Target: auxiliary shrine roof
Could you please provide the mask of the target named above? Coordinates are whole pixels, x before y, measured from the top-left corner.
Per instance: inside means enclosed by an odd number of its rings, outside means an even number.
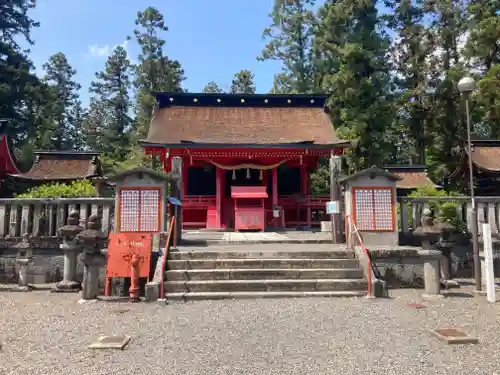
[[[98,152],[53,151],[34,151],[35,161],[30,170],[25,173],[12,174],[12,177],[24,179],[43,181],[65,181],[88,178],[102,177],[102,168]]]
[[[424,165],[392,165],[390,166],[386,166],[385,169],[401,178],[401,180],[397,181],[397,188],[402,189],[415,189],[426,186],[430,186],[437,187],[438,185],[431,181],[427,174],[427,167]]]
[[[331,121],[324,108],[326,97],[313,95],[272,95],[250,94],[232,94],[154,93],[158,105],[151,123],[148,136],[139,142],[145,147],[222,147],[232,145],[246,145],[312,147],[350,147],[350,142],[338,138]]]
[[[472,140],[471,142],[472,146],[471,159],[474,166],[482,171],[496,174],[500,172],[500,140]],[[467,170],[467,166],[469,154],[466,146],[461,148],[461,155],[457,167],[450,177],[452,178],[456,177]]]

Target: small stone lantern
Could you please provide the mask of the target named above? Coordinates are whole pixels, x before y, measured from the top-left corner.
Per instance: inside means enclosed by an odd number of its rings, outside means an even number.
[[[96,299],[99,292],[99,270],[105,263],[105,256],[101,250],[107,245],[107,235],[99,229],[99,219],[97,215],[91,215],[88,220],[88,222],[85,230],[76,235],[75,243],[83,248],[83,253],[81,257],[81,260],[84,266],[84,271],[82,289],[82,299]]]
[[[429,209],[425,209],[421,219],[421,225],[414,231],[414,235],[421,238],[422,244],[422,250],[417,251],[420,257],[421,257],[424,264],[424,284],[425,292],[423,297],[428,299],[437,298],[442,298],[443,296],[440,292],[440,266],[441,252],[432,248],[431,242],[438,240],[442,232],[439,228],[435,226],[431,211]]]
[[[452,279],[451,264],[451,254],[453,247],[455,243],[451,239],[451,234],[457,229],[453,225],[446,220],[441,220],[435,225],[441,232],[440,238],[437,245],[442,254],[441,262],[441,266],[444,284],[445,288],[454,287],[459,287],[460,285]]]
[[[14,246],[17,250],[17,256],[15,261],[19,268],[18,273],[18,281],[19,289],[26,291],[33,289],[28,283],[27,278],[28,269],[33,259],[33,244],[31,243],[29,234],[25,233],[23,237],[22,241]]]
[[[81,290],[81,283],[76,280],[77,262],[78,254],[81,250],[81,246],[76,243],[76,235],[83,231],[83,227],[79,225],[79,211],[74,210],[69,213],[67,224],[63,226],[59,229],[60,234],[63,238],[63,242],[60,246],[64,253],[64,269],[63,280],[57,284],[55,292],[75,292]]]

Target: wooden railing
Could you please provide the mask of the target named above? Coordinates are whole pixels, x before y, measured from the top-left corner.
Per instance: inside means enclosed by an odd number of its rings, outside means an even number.
[[[63,198],[59,199],[0,199],[0,237],[18,237],[27,233],[33,236],[57,236],[59,228],[67,223],[68,214],[73,210],[79,211],[80,217],[80,225],[85,226],[88,218],[91,214],[95,214],[99,216],[102,231],[107,234],[112,230],[114,222],[114,198]]]
[[[164,284],[165,278],[166,267],[168,259],[168,253],[171,246],[177,246],[177,240],[175,220],[175,215],[170,220],[167,238],[164,251],[161,259],[158,259],[158,262],[161,262],[161,267],[160,290],[160,298],[163,299],[165,298]]]
[[[369,251],[364,244],[362,239],[354,222],[350,215],[345,215],[346,248],[350,247],[354,252],[356,256],[361,263],[364,269],[367,280],[367,297],[374,297],[373,288],[373,281],[375,277]],[[356,252],[359,246],[361,253]]]

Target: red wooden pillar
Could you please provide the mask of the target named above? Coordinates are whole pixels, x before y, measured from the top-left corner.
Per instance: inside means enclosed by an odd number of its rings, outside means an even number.
[[[301,163],[300,168],[301,192],[301,193],[307,196],[309,195],[308,192],[308,182],[309,178],[307,169],[307,165]],[[306,211],[307,219],[306,217],[308,229],[309,228],[311,227],[311,208],[309,204],[307,206],[307,213]]]
[[[272,191],[273,195],[272,196],[272,202],[273,208],[278,205],[278,168],[276,167],[272,169]]]
[[[216,227],[221,229],[222,215],[222,180],[223,170],[217,167],[216,168]]]

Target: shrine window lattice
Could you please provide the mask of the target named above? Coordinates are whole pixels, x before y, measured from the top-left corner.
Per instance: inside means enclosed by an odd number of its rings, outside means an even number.
[[[120,223],[119,228],[120,232],[158,232],[160,228],[160,189],[143,189],[133,188],[131,189],[121,189],[119,193],[119,213]]]
[[[354,216],[357,229],[361,231],[376,231],[385,232],[394,231],[395,224],[394,219],[393,189],[389,187],[387,188],[353,188],[354,210]]]

